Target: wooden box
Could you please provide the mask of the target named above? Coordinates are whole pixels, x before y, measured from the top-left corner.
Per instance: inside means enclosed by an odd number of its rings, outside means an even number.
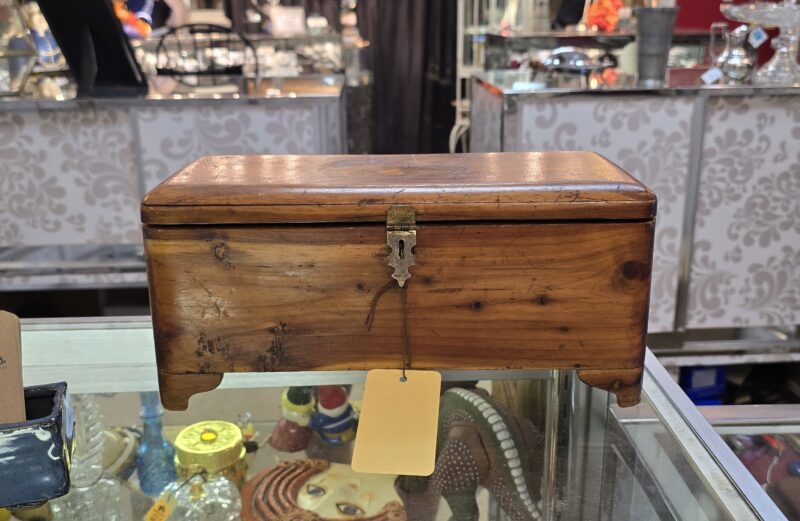
[[[216,388],[225,372],[352,370],[402,367],[407,345],[411,369],[487,369],[550,368],[576,369],[583,382],[614,392],[622,406],[638,403],[643,368],[656,198],[652,192],[601,156],[582,152],[388,156],[222,156],[201,158],[153,189],[143,200],[142,215],[162,402],[168,409],[185,409],[191,394]],[[403,290],[387,262],[407,263],[414,258]],[[394,255],[386,243],[394,241]]]

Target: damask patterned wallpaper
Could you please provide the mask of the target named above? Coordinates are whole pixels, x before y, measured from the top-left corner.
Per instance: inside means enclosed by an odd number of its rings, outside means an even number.
[[[530,99],[517,105],[517,136],[507,136],[506,143],[515,143],[513,150],[589,150],[597,152],[616,163],[654,190],[659,198],[651,295],[649,330],[654,332],[671,330],[674,323],[678,267],[678,246],[683,217],[688,166],[689,144],[689,129],[693,106],[691,99],[682,97],[661,98],[639,96],[635,97],[568,97],[548,99]]]
[[[687,328],[704,328],[791,324],[800,324],[800,96],[753,97],[712,97],[708,98],[704,124],[698,200],[694,226],[686,321]],[[593,150],[609,158],[653,189],[659,197],[651,294],[650,332],[672,331],[675,320],[681,233],[686,204],[692,139],[691,127],[695,98],[688,96],[644,96],[622,97],[607,96],[567,96],[551,98],[520,98],[509,104],[517,111],[503,114],[504,123],[495,124],[492,116],[475,114],[476,110],[498,110],[489,101],[472,106],[472,131],[483,138],[472,141],[473,151],[490,151],[496,146],[476,124],[514,132],[501,138],[506,150]]]
[[[707,109],[691,274],[688,314],[688,327],[712,327],[793,324],[800,324],[800,96],[711,98]]]
[[[195,158],[211,154],[295,154],[342,153],[342,132],[338,125],[343,124],[333,109],[337,108],[336,103],[325,106],[299,103],[290,109],[274,110],[254,110],[250,108],[202,106],[187,108],[156,109],[148,108],[137,113],[141,135],[142,152],[146,184],[148,190]]]
[[[75,244],[104,242],[111,243],[138,240],[137,211],[139,200],[132,146],[131,129],[125,112],[109,110],[0,112],[0,246]]]
[[[201,155],[238,153],[257,154],[312,154],[344,152],[344,125],[341,98],[299,99],[269,103],[157,105],[139,107],[99,108],[89,105],[61,110],[7,111],[0,113],[0,259],[11,260],[28,247],[51,246],[56,260],[61,246],[88,244],[124,245],[141,243],[139,205],[144,192]],[[13,287],[18,284],[42,285],[71,283],[124,284],[144,282],[142,275],[55,275],[32,277],[4,276],[0,275],[2,287]]]

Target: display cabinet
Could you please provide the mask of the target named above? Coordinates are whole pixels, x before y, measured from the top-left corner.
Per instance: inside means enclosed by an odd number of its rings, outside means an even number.
[[[328,33],[315,35],[271,36],[260,34],[250,34],[243,36],[255,51],[255,59],[252,52],[245,52],[241,49],[229,44],[230,34],[212,34],[204,35],[204,42],[197,42],[198,36],[190,37],[183,34],[179,35],[133,42],[138,60],[146,74],[154,75],[158,67],[163,67],[165,59],[185,59],[194,57],[191,51],[201,43],[216,53],[223,53],[236,63],[244,63],[245,74],[251,76],[255,73],[254,62],[258,63],[258,77],[288,77],[319,74],[335,74],[344,72],[342,53],[342,36],[336,33]]]
[[[224,85],[195,88],[166,77],[157,77],[147,98],[49,100],[21,98],[0,102],[0,154],[10,154],[4,164],[7,183],[0,192],[0,285],[6,291],[38,289],[140,287],[147,285],[142,251],[139,206],[144,193],[184,165],[188,158],[220,153],[335,154],[346,152],[347,140],[343,75],[308,75],[299,77],[233,81]]]
[[[789,519],[800,519],[800,502],[797,491],[800,486],[800,404],[776,404],[767,405],[708,406],[699,408],[703,415],[723,438],[739,459],[756,480],[765,490]]]
[[[484,70],[498,70],[518,67],[522,64],[527,65],[532,61],[537,62],[540,54],[548,55],[554,49],[567,46],[576,47],[596,55],[607,53],[613,54],[619,58],[622,48],[634,42],[636,33],[632,28],[610,32],[564,30],[560,31],[518,32],[510,34],[492,33],[485,35],[485,53]],[[669,67],[693,67],[704,63],[710,36],[705,31],[689,30],[677,30],[673,36],[673,43],[669,56]]]
[[[778,327],[793,329],[800,321],[797,305],[785,305],[797,289],[799,235],[796,216],[780,188],[782,179],[792,177],[796,171],[791,154],[785,154],[799,128],[799,89],[755,86],[704,86],[699,79],[700,70],[677,69],[670,71],[668,87],[648,90],[637,85],[635,77],[610,69],[600,75],[553,74],[520,70],[488,71],[473,77],[470,148],[474,152],[565,150],[593,150],[612,160],[654,190],[659,200],[650,303],[649,334],[729,328]],[[751,209],[761,200],[769,209],[769,220],[758,223],[750,219]],[[751,352],[753,347],[762,347],[749,340],[728,347]],[[796,353],[796,345],[784,344],[777,351]],[[786,340],[797,341],[793,334],[780,334]],[[723,340],[709,336],[704,340]],[[730,188],[733,178],[737,188]]]
[[[165,480],[178,479],[187,466],[181,431],[187,425],[210,420],[241,425],[246,449],[234,457],[239,474],[230,474],[232,483],[240,478],[244,519],[274,519],[266,513],[286,506],[315,511],[302,519],[471,519],[477,508],[479,519],[660,520],[782,519],[779,511],[651,354],[647,353],[641,404],[621,409],[608,393],[583,385],[571,371],[444,371],[440,418],[455,416],[466,430],[479,433],[481,444],[463,440],[446,422],[440,425],[437,463],[433,478],[353,476],[349,486],[370,492],[342,501],[333,479],[328,490],[313,478],[337,468],[349,480],[350,433],[332,437],[341,443],[330,443],[332,430],[312,418],[310,436],[305,440],[286,429],[286,396],[299,405],[305,400],[288,394],[286,388],[301,389],[317,402],[312,415],[329,414],[344,406],[352,423],[338,434],[356,428],[364,371],[228,374],[218,389],[192,397],[187,411],[160,413],[148,392],[157,390],[156,364],[150,320],[143,317],[128,319],[23,322],[23,370],[26,385],[66,380],[75,399],[77,415],[101,415],[107,447],[104,478],[119,488],[118,519],[139,519],[155,500],[141,491],[154,465],[168,469]],[[177,456],[160,454],[150,466],[129,455],[144,436],[152,436],[154,423],[163,422],[163,438],[176,443]],[[485,430],[495,422],[471,410],[496,412],[506,429]],[[280,473],[293,468],[306,477],[290,480]],[[465,472],[459,465],[471,460],[476,465]],[[322,467],[311,469],[308,458],[315,458]],[[281,483],[286,485],[280,495],[270,494]],[[505,430],[516,444],[512,449],[506,442]],[[102,502],[95,501],[86,509],[99,508]],[[343,391],[344,401],[333,403]],[[309,494],[323,498],[311,502]],[[332,503],[323,500],[340,497]]]

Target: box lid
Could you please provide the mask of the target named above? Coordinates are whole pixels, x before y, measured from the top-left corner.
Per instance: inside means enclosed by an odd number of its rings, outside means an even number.
[[[163,182],[146,196],[142,204],[142,221],[149,225],[249,224],[340,222],[385,222],[388,206],[409,204],[415,208],[417,222],[509,220],[628,220],[649,219],[655,215],[656,197],[652,192],[615,165],[597,154],[586,152],[536,152],[528,153],[326,156],[210,156],[199,159]]]

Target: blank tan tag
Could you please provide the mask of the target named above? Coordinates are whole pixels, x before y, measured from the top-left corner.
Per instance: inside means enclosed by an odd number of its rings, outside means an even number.
[[[351,466],[356,472],[425,476],[432,475],[434,468],[439,406],[441,387],[441,375],[434,371],[406,370],[406,382],[401,382],[402,370],[370,370],[367,375]]]
[[[22,382],[22,363],[21,356],[20,323],[16,315],[0,310],[0,424],[21,422],[26,420],[24,402],[24,394]]]

